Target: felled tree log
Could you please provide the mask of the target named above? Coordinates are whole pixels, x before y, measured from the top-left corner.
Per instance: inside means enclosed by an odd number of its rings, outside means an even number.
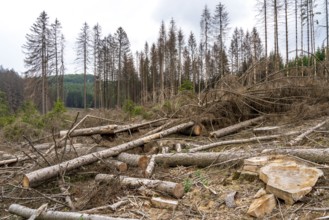
[[[30,157],[24,156],[26,157],[22,156],[21,156],[11,159],[4,160],[0,161],[0,166],[3,165],[7,165],[17,162],[21,162],[26,160],[38,158],[37,157],[36,155],[31,155]]]
[[[259,117],[245,121],[241,122],[237,124],[232,125],[210,133],[210,136],[213,137],[218,137],[216,138],[222,137],[237,131],[241,129],[256,123],[264,119],[265,117],[263,116],[261,116]]]
[[[116,159],[125,163],[132,166],[137,166],[141,168],[141,169],[145,169],[147,166],[149,159],[148,157],[144,155],[132,154],[127,153],[123,152],[124,153],[120,153],[116,158]]]
[[[298,134],[298,132],[290,132],[290,133],[274,135],[262,136],[255,137],[243,139],[230,140],[215,142],[210,144],[198,146],[189,150],[189,152],[193,153],[194,152],[205,150],[220,146],[224,145],[235,144],[239,144],[251,142],[255,141],[268,140],[274,139],[277,138],[284,136],[286,136]]]
[[[210,165],[227,161],[238,158],[241,158],[250,157],[255,153],[253,152],[238,151],[233,153],[231,152],[208,152],[186,153],[175,153],[161,154],[155,155],[155,162],[158,164],[163,164],[166,166],[192,166],[205,167]]]
[[[163,118],[161,119],[155,120],[147,122],[136,124],[128,125],[118,126],[114,131],[115,134],[118,133],[126,131],[130,131],[135,129],[138,128],[143,127],[149,125],[149,126],[155,123],[160,122],[168,119],[164,118]]]
[[[179,143],[175,144],[175,149],[177,153],[181,153],[182,149],[181,145],[182,144]]]
[[[155,133],[159,132],[165,128],[171,125],[176,122],[176,120],[172,120],[163,125],[146,133],[144,136],[150,135]]]
[[[112,159],[107,159],[103,161],[108,165],[109,165],[109,167],[113,168],[122,173],[122,172],[126,172],[128,170],[128,166],[127,163],[120,161]]]
[[[34,186],[39,184],[43,181],[49,179],[58,175],[62,171],[69,171],[88,164],[95,162],[101,158],[106,158],[120,154],[120,153],[138,146],[140,146],[152,140],[160,138],[180,131],[181,130],[194,125],[194,122],[188,122],[176,126],[158,133],[137,139],[117,146],[112,148],[97,152],[89,154],[51,166],[47,167],[25,174],[23,178],[22,185],[26,187]]]
[[[120,184],[127,186],[135,187],[139,187],[142,185],[149,188],[153,188],[159,191],[161,191],[171,195],[177,198],[181,198],[184,194],[184,189],[183,184],[166,181],[158,180],[154,180],[142,178],[136,178],[124,176],[120,176],[119,178],[120,180]],[[110,182],[118,178],[118,176],[107,174],[97,174],[95,178],[96,182]]]
[[[73,212],[69,212],[51,211],[47,210],[49,211],[43,211],[38,217],[38,219],[49,220],[64,220],[62,219],[69,220],[75,220],[79,219],[88,220],[130,220],[132,219],[122,218],[117,218],[99,215],[83,214],[84,213]],[[26,218],[28,218],[36,213],[37,210],[33,209],[17,204],[11,204],[9,208],[9,212],[16,215]]]
[[[298,149],[293,149],[289,148],[283,149],[279,149],[275,148],[277,149],[267,149],[262,151],[262,154],[278,154],[291,155],[296,156],[303,159],[317,163],[324,164],[329,163],[329,148],[318,148]]]
[[[116,209],[123,205],[127,204],[130,202],[127,200],[121,200],[115,203],[110,205],[106,205],[98,207],[97,207],[90,209],[81,211],[84,213],[89,213],[89,214],[93,213],[106,209],[111,209],[112,211],[116,211]]]
[[[274,154],[291,155],[310,161],[323,164],[329,163],[329,148],[320,148],[298,149],[293,149],[289,148],[285,149],[278,149],[268,149],[261,151],[256,150],[252,151],[247,151],[241,150],[233,152],[226,152],[228,151],[220,152],[207,152],[185,153],[177,153],[161,154],[155,155],[155,162],[158,164],[163,164],[167,166],[189,166],[193,165],[201,167],[205,167],[210,165],[215,164],[231,161],[237,162],[241,161],[246,158],[262,155],[270,155]]]
[[[159,197],[153,197],[151,200],[152,205],[158,208],[175,209],[178,205],[178,201],[176,200],[171,200]]]
[[[318,128],[322,127],[325,123],[327,123],[328,120],[326,120],[309,129],[298,136],[294,139],[289,142],[290,145],[295,145],[301,141],[308,135]]]
[[[183,135],[194,136],[200,136],[202,132],[202,125],[200,124],[195,124],[195,125],[189,128],[187,128],[181,131],[180,133],[185,134]]]
[[[86,128],[78,129],[72,131],[69,135],[70,137],[83,136],[88,136],[96,134],[109,134],[114,132],[114,129],[118,127],[118,125],[105,125],[107,126],[102,126]],[[60,131],[60,136],[62,137],[66,136],[68,131],[66,130],[64,131]]]

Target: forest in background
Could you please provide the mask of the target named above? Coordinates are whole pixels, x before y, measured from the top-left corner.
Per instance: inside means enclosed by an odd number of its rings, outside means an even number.
[[[225,6],[220,1],[215,8],[211,9],[206,6],[201,10],[199,43],[194,32],[184,33],[173,17],[167,25],[163,20],[160,25],[158,38],[156,42],[145,42],[145,47],[140,51],[132,52],[130,48],[130,41],[123,27],[119,27],[115,33],[103,33],[99,23],[91,27],[87,22],[83,23],[82,27],[76,41],[76,64],[83,77],[78,83],[70,81],[71,76],[65,73],[64,50],[73,48],[65,48],[65,38],[62,32],[62,25],[57,18],[52,24],[46,11],[41,12],[35,23],[31,27],[31,32],[26,35],[26,42],[23,46],[25,57],[26,71],[24,77],[0,88],[6,95],[10,110],[15,111],[24,100],[31,100],[42,114],[46,114],[52,107],[57,100],[62,100],[67,107],[89,108],[88,107],[107,109],[122,106],[127,99],[140,105],[162,103],[166,100],[170,100],[182,90],[189,90],[200,99],[203,93],[211,89],[216,89],[221,80],[228,76],[243,77],[243,85],[253,85],[282,77],[290,78],[297,77],[328,78],[328,0],[295,0],[259,0],[255,6],[259,13],[257,26],[248,31],[240,27],[230,27],[230,15]],[[2,67],[3,77],[11,78],[20,77],[12,70],[6,70]],[[11,88],[20,88],[15,92],[8,92]],[[20,85],[15,85],[24,82]]]

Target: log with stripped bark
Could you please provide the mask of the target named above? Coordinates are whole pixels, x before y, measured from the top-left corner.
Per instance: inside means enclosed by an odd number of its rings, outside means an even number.
[[[163,131],[155,134],[144,137],[116,146],[112,148],[97,152],[78,157],[74,159],[63,162],[62,163],[47,167],[25,174],[23,178],[22,185],[25,187],[29,187],[34,186],[39,184],[43,181],[51,178],[57,176],[61,172],[65,171],[69,171],[88,164],[95,162],[101,158],[103,159],[120,154],[120,153],[144,144],[155,139],[158,139],[180,131],[181,130],[193,126],[194,122],[186,122]]]

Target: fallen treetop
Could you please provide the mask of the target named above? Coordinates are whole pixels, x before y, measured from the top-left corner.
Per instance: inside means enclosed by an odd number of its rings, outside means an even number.
[[[152,140],[160,138],[177,132],[183,129],[193,126],[195,122],[189,122],[180,124],[171,128],[155,134],[144,137],[116,146],[112,148],[78,157],[74,159],[67,161],[51,166],[47,167],[25,174],[22,183],[23,187],[29,187],[37,185],[41,182],[48,179],[56,176],[62,171],[69,171],[82,166],[95,162],[101,158],[106,158],[112,156],[116,156],[122,152],[144,144]]]
[[[118,218],[106,216],[98,215],[87,214],[75,212],[65,212],[55,211],[45,210],[39,215],[37,219],[50,220],[64,220],[62,219],[69,220],[75,220],[79,219],[88,220],[131,220],[133,219],[122,218]],[[13,214],[15,214],[25,218],[29,218],[33,215],[34,215],[37,210],[33,209],[17,204],[11,204],[8,211]]]

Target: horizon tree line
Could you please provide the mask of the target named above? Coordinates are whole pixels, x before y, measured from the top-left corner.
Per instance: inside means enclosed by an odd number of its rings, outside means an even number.
[[[248,75],[245,83],[253,84],[265,80],[270,76],[284,68],[285,76],[297,75],[302,76],[328,76],[328,72],[321,73],[318,62],[325,58],[327,67],[329,62],[328,17],[328,0],[258,0],[256,6],[259,11],[259,24],[250,30],[239,27],[230,27],[230,21],[229,14],[224,4],[219,2],[212,12],[206,4],[201,12],[200,27],[200,43],[193,31],[185,35],[172,17],[167,26],[164,21],[161,22],[157,41],[152,43],[146,42],[142,50],[132,53],[128,36],[123,28],[119,27],[116,32],[103,35],[101,26],[97,24],[91,28],[85,21],[76,40],[77,63],[85,76],[89,72],[94,74],[93,102],[91,106],[87,106],[86,93],[86,76],[84,80],[84,89],[83,96],[84,107],[106,108],[121,107],[127,99],[143,104],[163,102],[173,97],[187,84],[191,84],[193,92],[200,94],[204,90],[214,88],[219,80],[227,75]],[[47,77],[54,76],[56,88],[56,99],[64,100],[63,82],[64,72],[64,38],[60,22],[56,19],[54,23],[50,25],[47,13],[43,11],[31,28],[31,34],[26,35],[27,42],[22,46],[26,55],[25,62],[27,69],[26,76],[29,81],[26,88],[41,106],[42,112],[46,112],[50,101],[47,92],[48,88]],[[320,35],[321,39],[316,38],[316,32],[318,28],[325,29],[325,34]],[[321,3],[325,5],[322,9],[316,6]]]

